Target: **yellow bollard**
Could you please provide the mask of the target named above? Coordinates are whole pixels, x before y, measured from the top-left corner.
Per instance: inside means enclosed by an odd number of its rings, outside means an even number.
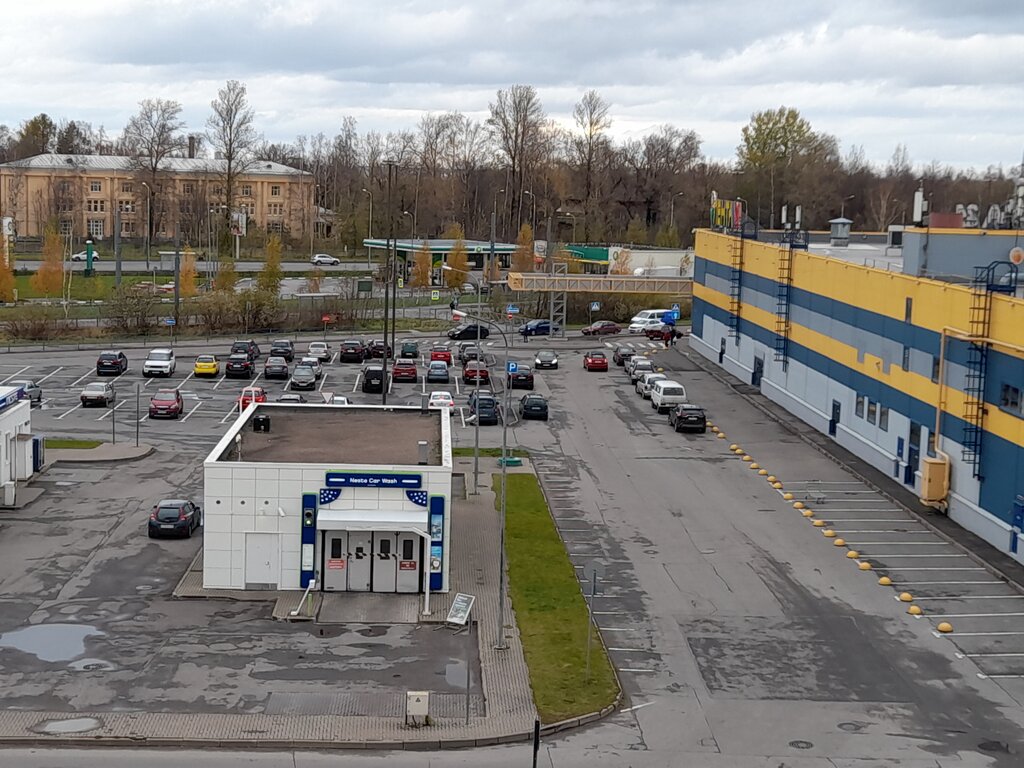
[[[777,478],[773,475],[769,475],[767,478],[767,482],[772,483],[776,482]]]
[[[767,470],[766,470],[762,468],[758,470],[758,474],[762,476],[764,476],[768,474]]]
[[[872,569],[870,562],[862,561],[858,564],[858,568],[863,571],[867,571]]]
[[[922,609],[916,605],[911,605],[908,609],[907,613],[911,615],[918,616],[922,615],[923,613]]]
[[[823,531],[823,536],[827,538],[835,538],[836,534],[834,530],[830,529],[827,529]]]
[[[787,501],[792,501],[794,497],[792,493],[788,492],[787,492],[782,495],[783,499]]]
[[[891,586],[892,582],[891,578],[887,576],[881,576],[878,581],[879,585],[886,586]]]
[[[721,439],[725,439],[726,437],[726,435],[724,433],[720,432],[718,433],[717,434],[717,438]]]
[[[752,462],[753,460],[751,456],[745,454],[742,458],[742,461],[747,462]]]
[[[827,525],[826,521],[819,519],[817,519],[813,521],[813,525],[820,528],[825,526]]]
[[[804,508],[801,513],[804,517],[808,518],[813,517],[814,513],[813,510]]]
[[[793,505],[794,509],[803,509],[805,505],[804,504],[804,503],[800,501],[796,501]]]
[[[751,469],[758,470],[760,469],[760,465],[756,463],[751,463],[750,466]]]
[[[859,552],[858,552],[854,550],[849,550],[846,555],[848,559],[855,559],[859,557]]]
[[[738,446],[737,444],[733,443],[734,444],[730,444],[729,449],[733,451],[737,450]]]
[[[836,538],[833,542],[833,545],[837,547],[842,547],[846,544],[844,539],[840,538]]]
[[[942,622],[937,625],[936,629],[941,633],[949,633],[953,632],[953,628],[951,624],[947,622]]]
[[[778,490],[783,488],[783,484],[780,482],[775,482],[771,483],[773,488]]]
[[[912,602],[913,596],[908,592],[904,592],[900,594],[898,599],[902,602]]]

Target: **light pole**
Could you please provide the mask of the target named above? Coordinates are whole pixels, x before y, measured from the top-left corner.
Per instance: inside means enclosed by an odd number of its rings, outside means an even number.
[[[146,269],[149,270],[150,266],[150,248],[151,226],[151,199],[152,191],[147,183],[143,180],[142,185],[147,191],[146,199],[147,209],[145,250],[146,262]]]
[[[315,184],[313,191],[313,197],[311,210],[310,227],[310,260],[312,261],[314,250],[314,244],[315,224],[318,212],[317,194],[320,188],[320,184]]]
[[[477,403],[477,414],[474,418],[474,446],[473,495],[478,494],[479,464],[479,407]],[[476,323],[477,334],[476,343],[478,359],[482,361],[481,340],[481,323]],[[446,262],[442,266],[442,271],[450,271],[462,274],[468,277],[473,277],[468,271],[461,270],[450,267]],[[482,305],[482,280],[477,280],[477,313]],[[479,373],[475,378],[475,391],[478,404],[480,385]]]
[[[843,198],[841,202],[841,209],[840,218],[845,218],[845,206],[846,202],[855,198],[855,195],[851,194]]]
[[[534,235],[534,239],[536,239],[536,196],[529,190],[523,190],[523,195],[530,195],[532,204],[531,227]]]
[[[670,204],[670,215],[669,228],[671,231],[674,227],[674,207],[675,199],[678,197],[684,196],[684,192],[677,192],[671,197]]]
[[[572,237],[573,243],[575,243],[576,237],[576,217],[573,213],[566,211],[565,215],[569,216],[572,220]]]
[[[499,547],[499,573],[498,618],[496,640],[494,648],[498,650],[506,649],[504,626],[506,582],[505,567],[505,531],[507,492],[507,417],[509,406],[509,389],[507,382],[503,392],[501,464],[501,485],[499,513],[500,520]],[[452,315],[457,319],[468,318],[474,320],[479,325],[485,322],[499,333],[502,337],[505,351],[503,376],[508,377],[509,357],[509,346],[507,336],[496,323],[456,310]]]
[[[367,239],[372,241],[372,227],[373,197],[372,192],[363,187],[362,192],[368,195],[369,199],[368,230]],[[371,266],[370,249],[368,245],[367,250],[367,266]]]

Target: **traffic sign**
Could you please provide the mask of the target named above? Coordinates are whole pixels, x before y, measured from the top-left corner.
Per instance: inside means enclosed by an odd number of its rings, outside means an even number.
[[[512,374],[517,373],[518,369],[518,364],[514,361],[508,361],[507,366],[507,373]]]
[[[676,303],[672,305],[670,314],[673,321],[678,321],[680,317],[680,304]]]
[[[172,326],[176,325],[176,321],[174,317],[166,317],[163,322],[167,326]]]
[[[511,315],[520,313],[520,309],[517,305],[509,304],[506,308],[506,312]]]
[[[404,278],[400,277],[398,279],[398,288],[403,290],[404,286]]]
[[[332,316],[328,314],[323,314],[325,315],[322,315],[321,321],[326,324],[332,322]]]
[[[601,303],[597,301],[590,302],[590,311],[593,312],[600,311],[601,307]]]
[[[439,301],[440,299],[440,291],[438,290],[432,290],[431,293],[431,300],[434,301]]]

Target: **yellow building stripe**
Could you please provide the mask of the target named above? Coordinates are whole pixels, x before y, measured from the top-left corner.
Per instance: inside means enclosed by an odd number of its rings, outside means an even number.
[[[896,363],[890,364],[888,374],[883,372],[883,360],[865,352],[859,362],[857,349],[791,321],[789,339],[796,343],[867,377],[887,385],[933,407],[937,407],[939,386],[928,378],[904,369]],[[985,430],[1024,448],[1024,420],[1004,412],[989,403],[984,424]],[[773,333],[777,316],[751,305],[742,304],[740,315],[744,321],[751,322]],[[702,285],[694,284],[694,296],[728,312],[730,297]],[[945,390],[947,401],[944,413],[960,418],[963,412],[964,396],[961,391],[947,386]]]

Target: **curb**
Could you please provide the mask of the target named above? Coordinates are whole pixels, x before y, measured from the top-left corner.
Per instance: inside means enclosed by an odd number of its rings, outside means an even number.
[[[85,457],[80,459],[76,458],[59,458],[52,461],[47,466],[73,465],[80,464],[113,464],[124,463],[138,460],[150,456],[156,449],[152,446],[146,446],[145,450],[138,454],[126,457],[113,457],[105,458]]]
[[[904,503],[836,455],[816,440],[809,437],[802,431],[787,430],[796,435],[801,441],[814,449],[820,454],[845,470],[869,488],[907,513],[936,536],[964,553],[976,564],[982,567],[991,575],[997,577],[1019,593],[1024,595],[1024,583],[1009,575],[948,533],[935,525],[914,508]],[[727,373],[723,375],[697,353],[693,356],[686,355],[691,362],[729,388],[777,424],[785,428],[785,423],[770,409],[765,407],[752,396],[737,390],[733,382],[742,383]]]

